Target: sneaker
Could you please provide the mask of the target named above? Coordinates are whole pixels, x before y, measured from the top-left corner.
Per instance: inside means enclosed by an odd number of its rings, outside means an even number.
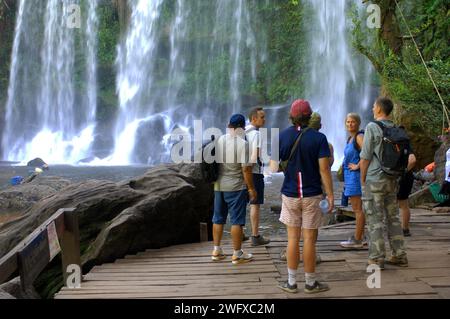
[[[378,265],[381,270],[384,270],[385,268],[385,262],[383,258],[378,258],[380,259],[369,259],[367,265],[369,266],[373,264]]]
[[[287,281],[283,283],[278,285],[278,289],[279,288],[286,292],[291,293],[297,293],[298,291],[297,284],[291,285],[290,285],[288,281]]]
[[[353,236],[348,240],[340,243],[340,246],[344,248],[363,248],[364,245],[362,240],[356,240],[354,236]]]
[[[403,229],[403,233],[404,237],[410,237],[411,235],[410,230],[408,229]]]
[[[238,256],[233,255],[232,258],[232,264],[240,264],[249,262],[253,260],[253,255],[245,252],[241,251],[241,254]]]
[[[224,250],[214,250],[212,253],[212,257],[210,258],[214,261],[218,261],[222,260],[226,258],[226,256],[223,251]]]
[[[408,260],[406,256],[404,257],[398,257],[392,256],[390,259],[386,260],[386,262],[387,264],[401,267],[408,267]]]
[[[328,285],[324,283],[320,283],[319,281],[315,281],[313,285],[310,286],[310,285],[305,284],[304,292],[308,294],[318,293],[323,292],[330,290],[329,286]]]
[[[270,243],[270,240],[265,238],[261,235],[257,236],[252,236],[251,239],[251,245],[253,246],[257,246],[266,245]]]

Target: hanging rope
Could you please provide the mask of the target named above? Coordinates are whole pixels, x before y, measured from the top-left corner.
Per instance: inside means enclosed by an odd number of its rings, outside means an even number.
[[[436,91],[442,105],[443,111],[443,125],[442,129],[444,132],[445,124],[445,118],[447,119],[447,123],[450,129],[450,121],[449,114],[448,110],[436,84],[428,67],[419,48],[410,28],[397,1],[398,0],[394,0],[404,22],[408,30],[410,36],[421,59],[424,65],[428,75]]]

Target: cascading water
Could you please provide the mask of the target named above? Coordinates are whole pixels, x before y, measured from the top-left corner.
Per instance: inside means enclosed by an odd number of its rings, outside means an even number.
[[[3,154],[10,161],[25,161],[39,156],[50,163],[74,163],[88,156],[94,137],[97,93],[96,60],[98,22],[96,12],[97,0],[84,1],[80,0],[64,1],[57,0],[37,1],[22,0],[19,5],[16,25],[6,111],[6,124],[2,142]],[[69,20],[78,18],[77,13],[84,4],[86,12],[79,28],[71,26]],[[76,64],[76,57],[86,61],[83,68]],[[85,89],[77,88],[76,80],[86,83]]]
[[[250,1],[240,0],[190,1],[139,0],[131,3],[131,19],[126,39],[118,50],[118,73],[117,82],[120,106],[120,113],[116,127],[114,153],[104,163],[125,165],[131,163],[147,163],[151,164],[169,160],[168,156],[170,148],[165,142],[172,129],[179,127],[189,130],[195,118],[203,120],[204,127],[225,127],[225,120],[232,111],[241,111],[241,90],[244,85],[249,86],[256,82],[256,67],[257,59],[262,59],[263,54],[259,55],[256,49],[256,37],[253,31],[250,13],[247,6]],[[165,21],[167,17],[160,15],[164,8],[170,8],[174,13],[170,21]],[[245,83],[244,77],[248,79],[248,73],[251,80]]]
[[[117,92],[119,100],[119,111],[113,132],[114,148],[108,158],[91,163],[128,165],[134,163],[154,164],[170,160],[169,134],[177,127],[191,132],[195,118],[203,120],[203,128],[218,127],[224,131],[229,114],[236,112],[245,113],[261,99],[257,85],[279,81],[272,78],[271,59],[282,59],[276,51],[269,51],[269,34],[277,29],[261,17],[267,14],[267,9],[276,7],[275,1],[245,0],[177,1],[167,0],[137,0],[128,2],[131,14],[127,31],[117,50]],[[2,153],[7,159],[23,161],[38,156],[51,163],[74,163],[95,153],[91,148],[94,138],[97,92],[96,58],[98,21],[96,11],[98,1],[76,0],[25,1],[21,0],[18,9],[6,113],[6,124],[2,141]],[[334,145],[339,158],[345,142],[343,119],[347,111],[361,111],[370,103],[371,91],[368,85],[372,71],[369,64],[351,50],[347,14],[349,0],[304,0],[300,6],[308,5],[310,12],[304,15],[308,23],[304,31],[309,34],[308,45],[310,55],[306,62],[310,68],[308,72],[299,67],[298,86],[305,77],[306,96],[323,116],[324,131]],[[268,127],[284,128],[287,123],[285,105],[268,108]],[[71,13],[67,9],[70,4],[80,5],[83,9],[81,30],[68,28],[66,22]]]
[[[364,59],[351,48],[350,41],[350,28],[348,16],[348,10],[353,1],[341,0],[307,0],[313,23],[307,26],[310,45],[310,69],[306,84],[307,97],[311,102],[313,109],[318,111],[322,117],[323,131],[334,146],[336,159],[334,167],[337,168],[341,163],[346,137],[344,122],[347,112],[358,112],[363,116],[370,101],[372,93],[370,87],[370,77],[372,70],[370,63]]]
[[[169,160],[168,134],[175,128],[180,127],[191,130],[194,119],[202,119],[204,128],[215,127],[224,129],[228,116],[235,112],[247,113],[242,109],[257,104],[255,100],[243,101],[243,92],[251,92],[250,88],[257,83],[257,64],[267,63],[267,30],[260,29],[256,32],[255,26],[259,19],[257,10],[251,10],[262,3],[252,0],[177,1],[159,0],[140,0],[129,3],[132,13],[126,40],[119,46],[117,64],[118,68],[117,87],[120,104],[120,113],[116,127],[114,153],[102,163],[113,164],[147,163],[153,164]],[[313,23],[306,28],[310,35],[310,69],[307,78],[307,97],[311,99],[314,108],[322,113],[324,129],[332,143],[336,145],[336,153],[341,157],[346,134],[343,125],[345,115],[348,110],[359,111],[364,109],[368,103],[370,92],[368,85],[370,74],[368,63],[355,55],[349,43],[348,5],[345,0],[308,0],[301,5],[308,4]],[[285,108],[281,107],[279,111],[272,107],[268,126],[285,127]]]

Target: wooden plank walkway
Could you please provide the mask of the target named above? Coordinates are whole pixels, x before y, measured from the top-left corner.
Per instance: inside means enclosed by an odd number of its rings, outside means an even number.
[[[352,235],[354,228],[353,222],[324,227],[319,232],[318,251],[323,262],[316,268],[320,278],[329,284],[331,288],[329,292],[313,295],[304,294],[301,288],[298,294],[286,294],[276,287],[279,281],[287,279],[286,263],[279,260],[279,253],[286,245],[286,238],[272,238],[271,244],[266,247],[252,248],[246,242],[243,248],[255,254],[255,261],[241,265],[232,265],[229,256],[226,260],[216,263],[210,261],[211,243],[201,243],[175,246],[157,250],[149,250],[117,261],[113,263],[95,267],[86,275],[81,289],[63,289],[54,297],[58,299],[149,298],[169,298],[232,299],[336,298],[450,298],[450,213],[438,214],[424,210],[413,210],[411,226],[412,237],[406,239],[410,266],[406,269],[387,265],[385,270],[381,272],[381,289],[367,289],[366,280],[370,274],[366,272],[367,249],[357,250],[346,250],[339,247],[338,243]],[[298,277],[300,289],[304,284],[304,273],[300,264]],[[229,239],[224,246],[225,252],[232,253],[231,245]]]

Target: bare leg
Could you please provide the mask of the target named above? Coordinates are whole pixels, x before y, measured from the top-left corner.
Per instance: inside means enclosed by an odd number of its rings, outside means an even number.
[[[259,234],[259,223],[260,209],[260,205],[250,205],[250,216],[252,231],[252,236],[258,236]]]
[[[318,236],[318,230],[315,234],[315,242],[317,242]],[[299,260],[302,261],[303,261],[303,258],[301,250],[300,252],[300,256]],[[302,233],[300,238],[302,239],[303,237],[302,238],[303,233]]]
[[[301,227],[293,227],[287,226],[288,238],[288,244],[286,256],[288,269],[292,269],[296,270],[298,268],[300,251],[299,250],[299,243],[301,231]]]
[[[239,225],[233,225],[231,228],[231,234],[233,245],[234,250],[241,250],[242,242],[242,234],[243,236],[242,227]]]
[[[318,230],[317,229],[313,230],[309,229],[303,229],[304,247],[303,251],[304,261],[304,267],[305,273],[315,273],[316,259],[316,240],[318,232]]]
[[[399,200],[398,202],[399,204],[400,212],[402,216],[402,228],[405,229],[409,229],[410,215],[410,209],[408,204],[408,200]]]
[[[220,246],[223,233],[223,231],[224,225],[214,224],[213,225],[213,237],[214,245],[216,246]]]
[[[353,196],[349,198],[356,218],[355,239],[357,240],[361,240],[363,239],[365,223],[365,217],[363,213],[361,196]]]

